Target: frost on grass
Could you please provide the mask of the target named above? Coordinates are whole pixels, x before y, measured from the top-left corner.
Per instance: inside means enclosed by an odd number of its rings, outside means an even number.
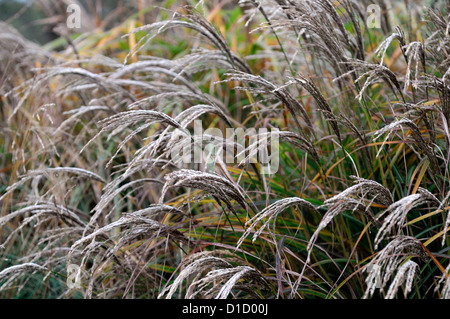
[[[392,90],[395,93],[394,87],[401,95],[402,93],[400,83],[397,78],[396,74],[384,65],[370,63],[355,59],[347,62],[342,63],[346,65],[352,69],[344,74],[336,78],[334,81],[337,81],[342,78],[355,73],[359,72],[363,72],[354,82],[359,82],[365,79],[364,83],[360,91],[356,97],[360,101],[362,101],[364,95],[368,89],[371,85],[379,82],[380,80],[387,84]]]
[[[397,227],[397,234],[406,221],[407,214],[413,209],[423,204],[428,203],[434,204],[435,206],[439,206],[440,202],[435,196],[425,189],[419,188],[417,193],[405,197],[399,200],[392,204],[383,212],[376,218],[379,219],[385,215],[387,215],[384,219],[382,225],[378,231],[375,240],[375,250],[382,240],[388,235],[394,232],[395,227]]]
[[[419,150],[427,156],[430,162],[432,170],[435,174],[439,174],[439,162],[437,157],[432,147],[425,140],[419,128],[414,122],[407,118],[400,118],[385,126],[379,130],[374,133],[374,140],[377,140],[382,134],[388,133],[382,145],[386,142],[393,131],[396,127],[404,125],[408,127],[415,142],[414,145],[418,147]],[[381,147],[377,155],[378,156],[383,148]]]
[[[300,206],[311,209],[317,212],[317,210],[314,205],[313,205],[307,201],[297,197],[290,198],[286,198],[279,200],[263,209],[263,210],[247,221],[245,225],[248,226],[244,233],[239,240],[236,246],[236,250],[241,245],[246,238],[248,236],[253,232],[254,232],[252,241],[253,243],[264,230],[265,228],[269,228],[270,223],[272,220],[275,228],[275,221],[278,215],[282,212],[288,208],[292,206]],[[254,231],[255,229],[259,222],[262,222],[262,226],[255,232]]]
[[[380,59],[380,64],[382,65],[384,61],[384,59],[386,52],[390,45],[395,39],[399,41],[400,47],[403,53],[405,51],[404,47],[406,44],[405,36],[404,32],[401,28],[397,26],[396,28],[396,32],[393,33],[388,37],[384,40],[380,44],[375,52]]]
[[[370,209],[370,203],[377,202],[383,205],[390,205],[393,201],[390,191],[377,182],[360,178],[355,178],[355,184],[342,192],[325,201],[323,206],[328,206],[328,210],[317,227],[310,239],[307,247],[308,255],[306,263],[308,263],[312,249],[321,231],[337,216],[341,213],[347,211],[359,212],[367,216],[370,220],[374,220],[374,216]],[[368,203],[369,196],[372,197]]]
[[[404,291],[405,299],[410,292],[411,292],[414,279],[415,275],[418,271],[419,265],[413,261],[408,260],[398,268],[397,272],[387,292],[385,299],[393,299],[403,283],[405,286]]]
[[[437,287],[436,285],[435,291],[442,287],[441,295],[441,299],[450,299],[450,263],[445,270],[445,272],[441,277],[438,282]]]
[[[241,262],[240,258],[233,254],[225,250],[217,250],[217,251],[197,253],[186,257],[183,263],[184,267],[175,279],[173,283],[165,287],[157,298],[162,298],[171,299],[179,287],[189,278],[193,278],[188,284],[184,298],[191,299],[200,297],[208,299],[212,298],[219,299],[226,299],[233,290],[243,290],[248,292],[252,292],[254,282],[266,284],[264,278],[258,271],[251,267],[247,266],[233,266],[232,263]],[[221,257],[217,257],[213,255],[224,255]],[[255,293],[254,297],[258,297]]]
[[[439,202],[447,191],[450,137],[449,22],[444,10],[426,9],[419,29],[411,22],[395,29],[383,15],[377,37],[362,31],[366,8],[362,1],[305,1],[241,0],[242,17],[237,9],[225,26],[212,25],[223,16],[218,6],[207,17],[188,5],[175,12],[168,7],[161,16],[166,20],[125,31],[131,47],[136,38],[139,42],[122,56],[119,36],[123,26],[108,34],[96,49],[99,54],[91,57],[86,49],[103,38],[101,33],[94,39],[86,35],[77,37],[65,52],[48,52],[22,38],[0,21],[0,124],[0,140],[6,142],[0,157],[1,203],[0,231],[4,234],[0,248],[3,258],[20,246],[19,265],[1,271],[2,288],[15,286],[20,275],[65,268],[68,262],[78,263],[87,273],[85,298],[135,297],[242,298],[279,297],[289,288],[292,296],[331,296],[337,298],[372,296],[379,281],[387,299],[403,293],[410,298],[416,282],[419,293],[433,291],[426,278],[419,282],[420,263],[414,258],[426,256],[418,240],[441,239],[444,245],[450,225],[450,213],[443,220],[449,195]],[[258,176],[257,165],[228,166],[218,161],[212,168],[169,158],[175,149],[212,142],[222,149],[239,147],[232,142],[206,134],[199,139],[188,134],[194,120],[206,120],[211,128],[238,127],[277,128],[282,160],[278,176]],[[321,209],[326,210],[311,237],[294,229],[306,229],[304,218],[294,227],[275,228],[284,212],[294,206],[316,212],[321,211],[302,198],[326,199]],[[423,160],[430,162],[430,171],[424,169],[418,191],[410,194],[407,184],[419,180],[413,169]],[[449,298],[449,265],[435,289],[443,298]],[[335,261],[345,257],[361,226],[366,227],[343,269]],[[358,261],[372,258],[365,270],[367,289],[357,276],[343,277],[358,272]],[[405,227],[412,212],[438,207],[437,211]],[[344,212],[356,213],[335,231],[324,232]],[[244,164],[256,155],[257,143],[250,142],[238,151],[245,154]],[[363,177],[341,191],[340,187],[347,180],[349,166]],[[229,46],[222,30],[241,30],[245,33]],[[243,230],[240,222],[250,204],[255,213]],[[238,218],[218,221],[223,205]],[[16,179],[16,163],[29,172]],[[263,133],[256,137],[268,145],[272,135]],[[365,138],[372,133],[375,141],[387,134],[380,146]],[[174,58],[151,56],[169,49]],[[385,147],[393,133],[401,139]],[[267,293],[260,292],[266,280],[271,283]],[[58,290],[59,297],[70,297],[70,291]],[[158,35],[163,42],[145,46]],[[235,252],[205,251],[219,247]],[[202,202],[211,196],[219,205]],[[309,263],[314,249],[318,263]],[[309,275],[299,287],[305,268]],[[171,46],[183,41],[179,52]],[[242,245],[252,235],[253,245]],[[372,246],[385,248],[374,253]],[[269,236],[280,236],[278,243]],[[207,4],[199,1],[207,13]],[[309,239],[306,250],[300,248]],[[264,205],[271,198],[278,201]],[[94,141],[102,133],[105,138]]]
[[[388,290],[387,297],[392,298],[398,290],[399,286],[405,283],[405,294],[410,293],[412,286],[414,277],[418,269],[418,264],[408,259],[410,257],[416,257],[423,260],[428,256],[422,244],[416,238],[409,236],[397,236],[391,241],[380,251],[376,255],[365,267],[365,271],[369,273],[366,279],[367,287],[363,297],[364,299],[372,297],[377,287],[383,290],[393,278]]]
[[[247,205],[245,199],[240,190],[234,183],[224,177],[214,174],[206,173],[193,170],[183,169],[165,175],[165,179],[166,181],[161,193],[161,201],[163,201],[165,196],[169,189],[176,187],[186,187],[200,189],[208,193],[216,200],[220,206],[222,200],[232,212],[236,211],[230,200],[235,200],[240,206],[246,210]]]
[[[104,183],[104,179],[97,174],[85,169],[78,168],[74,167],[58,167],[54,168],[47,168],[31,170],[25,174],[19,177],[19,180],[13,184],[7,187],[6,191],[0,198],[0,202],[8,195],[16,189],[24,184],[29,181],[37,177],[42,176],[51,176],[52,174],[56,177],[59,177],[59,174],[67,173],[72,174],[83,177],[89,178]]]
[[[66,223],[77,226],[85,226],[85,224],[76,213],[61,205],[58,205],[54,203],[41,201],[39,201],[32,203],[24,203],[25,207],[8,214],[6,216],[0,217],[0,227],[17,217],[32,213],[37,216],[53,216],[62,219]]]
[[[29,279],[33,273],[39,272],[47,272],[48,270],[47,268],[42,266],[35,263],[22,263],[24,264],[14,265],[2,270],[0,273],[0,282],[7,280],[0,286],[0,290],[6,289],[12,285],[15,281],[17,279],[21,276],[26,274]],[[23,282],[19,287],[21,290],[25,285]]]

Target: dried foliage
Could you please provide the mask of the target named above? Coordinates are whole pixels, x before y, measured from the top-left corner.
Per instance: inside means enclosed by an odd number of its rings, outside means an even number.
[[[0,297],[34,298],[38,293],[50,298],[387,298],[450,298],[449,234],[450,160],[450,23],[446,1],[401,2],[375,1],[383,11],[378,28],[370,25],[366,11],[372,1],[289,0],[240,0],[238,6],[222,3],[217,7],[205,1],[177,8],[169,2],[145,16],[143,11],[108,29],[106,22],[98,23],[96,30],[75,35],[61,23],[65,13],[53,3],[64,5],[65,1],[37,1],[59,25],[61,48],[39,47],[1,21],[0,30]],[[279,160],[275,170],[265,170],[261,157]],[[241,143],[225,134],[230,129],[245,133]],[[69,285],[70,270],[76,268],[76,286]],[[82,19],[95,20],[86,9]],[[199,162],[192,153],[202,150]],[[261,156],[260,144],[269,145]]]

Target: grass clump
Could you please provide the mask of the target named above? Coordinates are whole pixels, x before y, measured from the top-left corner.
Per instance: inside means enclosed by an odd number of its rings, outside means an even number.
[[[0,33],[1,106],[0,237],[0,292],[2,297],[181,298],[448,298],[450,293],[448,244],[450,183],[449,164],[450,144],[449,25],[446,1],[395,2],[392,7],[378,0],[382,12],[379,28],[369,25],[366,11],[370,1],[242,1],[236,6],[215,7],[206,1],[176,7],[169,2],[158,13],[145,16],[146,9],[114,26],[80,34],[61,33],[65,49],[57,51],[30,43],[5,24]],[[261,164],[252,161],[255,143],[248,139],[240,149],[235,141],[223,137],[227,128],[277,130],[279,139],[278,170],[266,175]],[[171,156],[182,147],[201,147],[214,145],[206,161],[194,162]],[[229,149],[245,155],[231,162],[222,159]],[[193,133],[198,120],[207,131],[199,140]],[[274,137],[261,130],[259,135],[268,141]]]

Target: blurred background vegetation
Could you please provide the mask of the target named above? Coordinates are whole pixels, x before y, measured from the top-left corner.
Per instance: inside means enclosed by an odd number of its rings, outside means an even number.
[[[79,4],[82,10],[95,19],[88,24],[84,20],[83,27],[90,28],[94,27],[104,29],[109,29],[125,21],[130,15],[140,9],[163,2],[164,1],[142,0],[135,1],[125,0],[91,0],[67,1],[28,0],[0,0],[0,20],[5,21],[18,30],[27,39],[41,44],[45,44],[60,37],[53,29],[61,22],[64,17],[61,13],[65,12],[68,4],[73,3]],[[142,15],[144,21],[146,16]],[[60,13],[60,15],[55,14]]]
[[[48,26],[42,25],[38,28],[36,28],[36,22],[46,18],[45,14],[41,8],[35,5],[30,1],[0,0],[0,18],[1,20],[9,23],[28,39],[39,43],[44,44],[48,42],[56,37]]]
[[[252,166],[241,168],[230,166],[225,170],[245,194],[252,211],[227,212],[220,204],[198,192],[177,190],[165,197],[164,203],[187,210],[181,216],[159,212],[156,221],[178,230],[190,240],[184,247],[164,234],[139,238],[119,251],[115,248],[132,228],[108,233],[104,245],[83,247],[73,260],[90,271],[94,297],[155,298],[179,276],[183,258],[216,251],[220,259],[230,249],[233,265],[245,265],[257,270],[270,282],[270,289],[261,291],[258,285],[250,286],[252,295],[242,289],[236,296],[284,297],[293,291],[305,298],[360,298],[366,289],[366,268],[380,252],[373,244],[379,226],[355,209],[361,205],[376,216],[385,216],[387,205],[376,198],[356,198],[359,206],[347,206],[330,226],[323,228],[321,221],[334,208],[325,201],[354,187],[353,174],[369,180],[368,185],[382,185],[399,205],[426,189],[437,197],[442,206],[427,203],[411,212],[396,234],[412,236],[427,246],[428,258],[418,261],[420,275],[410,298],[440,297],[439,279],[450,277],[449,236],[445,237],[446,245],[440,244],[450,207],[448,158],[421,155],[433,144],[438,154],[449,154],[448,126],[441,118],[450,119],[450,93],[439,87],[450,69],[447,1],[426,0],[370,0],[340,1],[360,8],[339,7],[340,16],[329,17],[320,10],[319,3],[337,6],[339,1],[311,1],[311,7],[303,7],[307,1],[297,1],[299,10],[306,13],[287,26],[283,25],[295,8],[281,5],[281,0],[271,1],[261,13],[248,2],[239,7],[236,0],[146,0],[88,1],[64,0],[0,1],[0,19],[10,24],[32,42],[45,45],[32,45],[4,27],[3,42],[0,36],[0,192],[1,216],[6,221],[0,229],[0,271],[29,261],[50,268],[49,275],[28,271],[24,276],[0,281],[1,298],[50,298],[81,297],[80,293],[66,289],[66,257],[73,244],[85,236],[84,230],[97,206],[103,209],[98,227],[110,225],[125,213],[132,213],[160,202],[160,186],[141,187],[139,183],[153,178],[160,183],[173,167],[137,170],[130,176],[123,172],[150,138],[160,135],[161,127],[145,128],[129,141],[125,135],[99,136],[88,148],[83,147],[103,128],[98,124],[111,114],[126,116],[131,108],[156,109],[173,118],[194,107],[194,101],[223,105],[236,127],[273,127],[305,134],[307,149],[286,142],[282,145],[280,172],[267,179]],[[243,226],[251,216],[263,213],[270,205],[295,197],[316,206],[318,211],[290,207],[273,220],[273,230],[264,231],[255,241],[242,235],[249,229]],[[66,167],[92,171],[106,181],[85,181],[77,176],[65,179],[56,174],[34,179],[28,187],[26,172]],[[190,5],[202,12],[198,14],[181,8],[177,11],[181,20],[193,28],[166,29],[146,43],[153,29],[141,30],[142,25],[169,21],[170,13],[157,7],[175,10],[184,5]],[[83,227],[76,227],[35,210],[37,200],[77,212]],[[388,2],[396,5],[385,18],[382,28],[369,29],[365,25],[365,9],[373,2]],[[419,144],[405,127],[383,141],[372,136],[403,117],[416,124]],[[316,130],[301,129],[284,102],[302,103]],[[82,28],[76,31],[65,28],[69,3],[78,3],[82,9]],[[232,79],[227,70],[242,71],[227,62],[231,52],[245,61],[245,81]],[[404,85],[412,74],[423,77],[418,91],[409,85],[396,90],[383,78],[387,73]],[[342,83],[333,81],[342,74],[338,65],[353,58],[355,77]],[[311,78],[310,90],[285,84],[301,73]],[[203,123],[223,130],[226,124],[213,114],[203,114]],[[313,13],[320,17],[306,33],[296,33]],[[424,41],[428,50],[420,69],[407,61],[419,62],[419,49]],[[309,280],[298,288],[294,284],[302,275],[310,251],[312,264],[303,275]],[[271,96],[276,86],[293,98],[286,100]],[[344,50],[342,54],[327,54],[334,41]],[[218,40],[212,44],[201,37],[198,29]],[[308,252],[308,244],[317,231],[317,246]],[[342,139],[337,137],[329,123],[337,123]],[[430,7],[428,22],[423,19],[423,6]],[[361,91],[361,74],[371,75]],[[409,45],[409,56],[402,49],[400,40]],[[13,216],[16,212],[29,214],[24,220]],[[376,53],[379,45],[386,53],[381,59]],[[279,24],[276,29],[267,28],[269,20]],[[404,260],[419,257],[406,251]],[[238,252],[234,248],[240,238],[244,238]],[[318,156],[317,160],[307,153],[311,148]],[[195,96],[192,102],[180,95]],[[401,102],[397,90],[407,97]],[[207,168],[222,173],[222,167]],[[430,166],[430,158],[439,162]],[[355,98],[359,92],[364,99]]]

